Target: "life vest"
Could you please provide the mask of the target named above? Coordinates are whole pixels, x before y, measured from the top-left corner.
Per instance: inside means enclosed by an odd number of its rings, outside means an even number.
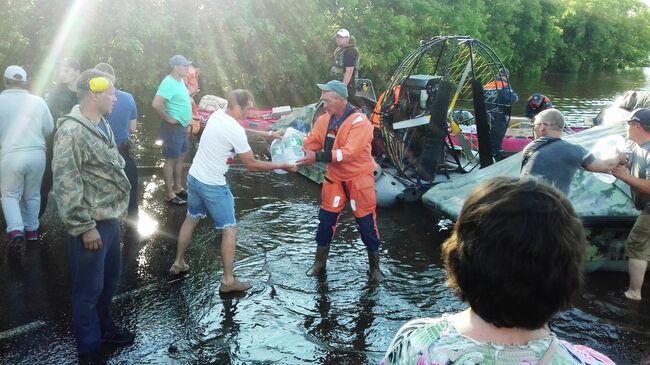
[[[384,101],[387,91],[381,94],[377,102],[372,114],[371,118],[371,122],[375,128],[380,128],[381,124],[381,116],[382,112],[386,112],[394,110],[398,104],[401,89],[401,85],[397,84],[393,89],[393,99],[391,104],[384,106]]]
[[[496,80],[490,82],[483,86],[484,90],[488,90],[503,89],[510,86],[509,85],[508,83],[502,80]]]
[[[355,46],[351,45],[346,47],[340,47],[336,49],[333,55],[333,61],[332,65],[330,69],[331,74],[337,78],[337,79],[342,81],[345,73],[344,58],[345,52],[350,51],[355,52],[357,55],[354,67],[353,81],[358,78],[359,58],[360,59],[359,53]]]

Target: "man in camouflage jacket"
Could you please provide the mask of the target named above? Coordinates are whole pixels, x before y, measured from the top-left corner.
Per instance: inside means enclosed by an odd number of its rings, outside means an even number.
[[[58,120],[54,146],[53,170],[54,178],[54,192],[59,214],[70,237],[68,237],[72,283],[73,328],[80,362],[93,364],[104,363],[98,351],[102,341],[115,344],[127,344],[133,342],[134,335],[128,331],[115,327],[110,310],[112,298],[118,286],[121,268],[119,219],[124,215],[128,205],[130,184],[123,170],[124,162],[117,149],[112,131],[103,116],[111,110],[116,99],[114,86],[106,75],[97,70],[91,69],[82,73],[77,82],[77,91],[80,102],[71,112]]]

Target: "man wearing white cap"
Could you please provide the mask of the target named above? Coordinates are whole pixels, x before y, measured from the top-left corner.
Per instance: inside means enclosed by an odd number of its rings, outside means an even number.
[[[40,197],[40,191],[45,165],[45,156],[46,150],[45,137],[53,131],[53,119],[45,101],[40,97],[30,94],[26,89],[27,76],[25,70],[19,66],[13,65],[6,68],[4,75],[5,90],[0,95],[0,157],[0,188],[2,196],[2,207],[7,225],[8,241],[12,243],[20,243],[26,239],[30,241],[38,240]]]
[[[352,37],[347,29],[339,29],[336,34],[336,39],[337,47],[333,54],[333,63],[330,70],[333,77],[343,82],[347,86],[349,98],[356,94],[356,80],[358,76],[359,59],[360,57],[358,49],[356,47],[356,41],[354,37]]]

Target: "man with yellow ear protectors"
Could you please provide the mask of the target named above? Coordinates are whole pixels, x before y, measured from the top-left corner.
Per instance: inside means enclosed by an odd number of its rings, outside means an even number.
[[[109,89],[110,83],[108,79],[104,77],[94,77],[88,81],[88,88],[91,92],[95,93],[99,93],[104,92]]]
[[[131,186],[124,171],[125,163],[117,148],[113,132],[104,116],[111,111],[116,100],[114,87],[107,75],[95,69],[90,69],[82,72],[77,82],[78,105],[72,108],[71,112],[57,121],[57,130],[54,140],[54,156],[52,164],[54,179],[54,194],[60,218],[68,235],[69,260],[72,282],[72,322],[80,363],[104,364],[100,350],[101,344],[128,345],[134,341],[134,334],[129,330],[116,326],[110,310],[113,297],[119,285],[122,258],[120,254],[120,221],[127,209]]]

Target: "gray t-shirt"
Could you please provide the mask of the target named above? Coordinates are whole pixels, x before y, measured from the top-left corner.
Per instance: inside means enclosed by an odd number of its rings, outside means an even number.
[[[522,168],[520,177],[525,178],[536,177],[541,178],[568,195],[571,182],[578,168],[588,166],[594,161],[595,157],[583,147],[578,145],[572,144],[563,140],[549,137],[541,137],[530,144],[524,149],[523,154],[525,155],[534,149],[527,162]]]
[[[629,163],[628,165],[630,174],[641,179],[650,179],[650,142],[646,142],[645,144],[639,145],[633,142],[629,147],[631,151]],[[642,210],[650,205],[650,195],[637,192],[635,189],[631,189],[632,196],[636,209]]]

